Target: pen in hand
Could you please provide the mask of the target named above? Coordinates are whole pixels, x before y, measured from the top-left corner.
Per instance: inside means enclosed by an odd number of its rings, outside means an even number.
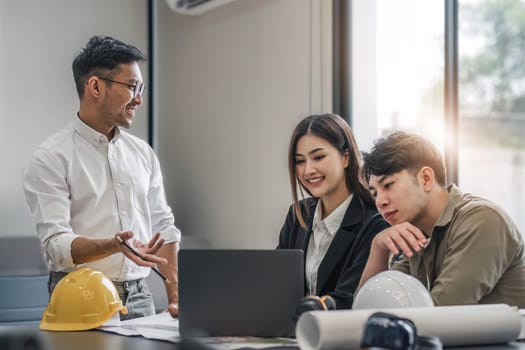
[[[391,268],[394,264],[395,263],[399,261],[404,254],[402,251],[397,254],[393,255],[391,259],[389,264],[389,268]]]
[[[142,259],[145,260],[142,256],[141,254],[140,254],[132,247],[125,241],[119,236],[117,235],[115,236],[117,240],[117,241],[121,243],[133,253],[133,254]],[[165,281],[168,282],[168,279],[155,267],[151,267],[152,270]]]
[[[389,268],[391,268],[394,264],[395,263],[399,262],[402,257],[406,255],[404,253],[403,251],[399,251],[399,253],[395,254],[392,256],[389,264]],[[428,239],[427,242],[425,244],[421,243],[420,244],[422,249],[424,249],[428,246],[429,242]]]

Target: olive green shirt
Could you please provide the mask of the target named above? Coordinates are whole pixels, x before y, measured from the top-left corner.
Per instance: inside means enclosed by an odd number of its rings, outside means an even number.
[[[447,305],[503,303],[525,308],[525,259],[524,244],[521,234],[511,219],[500,207],[485,199],[462,193],[454,184],[448,187],[449,196],[447,202],[430,235],[430,242],[421,254],[417,254],[409,259],[403,256],[399,262],[393,265],[392,269],[407,273],[417,278],[429,289],[435,305]]]

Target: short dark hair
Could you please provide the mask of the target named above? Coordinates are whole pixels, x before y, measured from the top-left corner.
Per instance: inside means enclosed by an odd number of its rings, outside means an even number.
[[[308,135],[314,135],[327,141],[338,150],[341,155],[348,151],[349,159],[349,165],[345,170],[345,180],[348,190],[352,193],[364,204],[370,207],[374,207],[374,201],[369,192],[362,176],[362,159],[351,129],[347,122],[342,118],[335,114],[328,113],[320,115],[311,115],[305,118],[298,124],[293,132],[290,140],[288,157],[289,177],[294,205],[295,212],[301,225],[305,227],[303,216],[300,208],[297,190],[298,183],[301,189],[312,195],[297,179],[296,164],[296,154],[297,144],[301,137]]]
[[[363,169],[366,180],[369,181],[371,176],[391,175],[400,171],[407,170],[414,174],[424,166],[428,166],[433,169],[437,183],[444,187],[447,184],[446,171],[443,158],[439,150],[430,142],[424,138],[418,135],[400,131],[393,133],[387,137],[378,139],[375,143],[370,153],[363,152],[364,165]]]
[[[144,61],[147,59],[142,52],[134,46],[125,43],[119,40],[109,36],[94,36],[89,39],[86,45],[75,58],[72,64],[72,68],[77,91],[80,98],[82,98],[87,80],[92,76],[103,73],[108,71],[115,72],[119,70],[119,65],[134,62]]]

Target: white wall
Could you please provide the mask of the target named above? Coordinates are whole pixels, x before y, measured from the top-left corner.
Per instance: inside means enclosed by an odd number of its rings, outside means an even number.
[[[159,155],[164,172],[168,197],[184,236],[203,237],[216,247],[274,247],[286,212],[291,201],[287,173],[287,146],[292,129],[301,118],[311,113],[331,111],[331,0],[239,0],[197,17],[179,16],[158,0],[160,46],[158,71],[160,76],[159,117]],[[41,141],[70,121],[79,108],[71,70],[71,61],[92,34],[110,34],[146,50],[147,46],[147,9],[145,0],[50,0],[42,1],[20,0],[0,0],[0,141],[2,170],[0,174],[0,235],[33,235],[35,231],[23,195],[21,177],[25,160]],[[147,135],[146,105],[144,105],[131,131],[144,139]],[[142,69],[147,84],[146,66]]]
[[[163,169],[169,200],[175,212],[177,223],[184,235],[205,238],[213,247],[230,248],[272,248],[276,245],[279,231],[291,201],[287,171],[287,147],[292,130],[300,119],[313,112],[326,112],[331,110],[331,49],[331,0],[239,0],[197,17],[178,15],[169,10],[163,1],[159,1],[160,11],[159,28],[160,38],[159,155]]]
[[[24,163],[32,151],[48,136],[68,123],[78,110],[78,101],[71,71],[71,64],[74,57],[85,44],[90,36],[97,34],[108,34],[134,44],[143,50],[147,50],[147,2],[143,0],[48,0],[44,1],[24,0],[0,0],[0,165],[0,221],[1,225],[0,236],[35,235],[35,229],[24,199],[21,180]],[[146,100],[131,132],[143,138],[147,138],[147,102]],[[147,79],[146,67],[143,67],[143,76]]]

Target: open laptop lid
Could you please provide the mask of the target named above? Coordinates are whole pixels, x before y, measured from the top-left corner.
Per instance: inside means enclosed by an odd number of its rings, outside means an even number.
[[[185,336],[199,335],[208,336],[292,336],[294,331],[292,321],[297,303],[304,295],[304,271],[302,250],[180,250],[179,255],[179,329],[181,334]]]

